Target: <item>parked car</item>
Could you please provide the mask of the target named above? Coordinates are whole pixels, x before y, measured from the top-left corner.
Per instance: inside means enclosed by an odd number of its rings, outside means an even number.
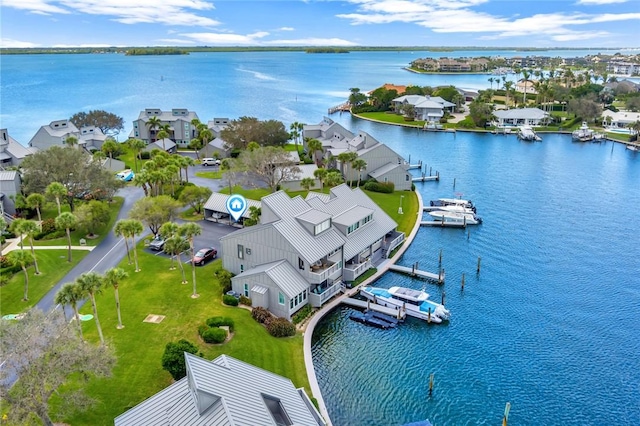
[[[149,243],[149,248],[156,251],[162,251],[165,243],[165,240],[159,235],[158,235]]]
[[[203,166],[213,166],[218,165],[218,167],[221,163],[222,162],[218,159],[212,158],[203,158],[201,162]]]
[[[203,265],[206,261],[214,259],[217,257],[217,250],[212,247],[205,247],[207,248],[202,248],[193,256],[193,261],[195,265]]]

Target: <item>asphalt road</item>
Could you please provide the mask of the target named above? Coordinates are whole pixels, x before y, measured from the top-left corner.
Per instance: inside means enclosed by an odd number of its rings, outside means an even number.
[[[99,245],[86,255],[84,259],[58,282],[35,306],[44,312],[48,312],[57,306],[54,301],[56,294],[65,283],[72,282],[83,273],[94,271],[99,273],[103,273],[112,268],[117,266],[126,255],[126,248],[123,238],[116,236],[112,229],[107,236]],[[218,258],[223,254],[219,241],[221,237],[239,229],[223,224],[202,220],[197,222],[202,228],[202,234],[194,238],[194,247],[196,251],[202,247],[212,246],[218,250]],[[136,201],[144,196],[143,190],[138,187],[128,186],[119,190],[116,195],[124,198],[124,202],[118,216],[118,220],[127,218],[131,208]],[[209,167],[197,165],[188,169],[189,181],[199,186],[209,187],[214,192],[219,190],[223,183],[219,180],[214,180],[196,177],[195,173],[199,171],[216,170],[218,167]],[[138,240],[150,235],[150,230],[146,228]],[[149,252],[161,256],[167,256],[163,253],[145,248]],[[195,153],[187,153],[187,155],[195,157]],[[67,316],[71,317],[72,313],[68,311]],[[184,222],[177,219],[177,223]],[[78,307],[82,306],[83,300]],[[189,258],[182,256],[185,260]]]

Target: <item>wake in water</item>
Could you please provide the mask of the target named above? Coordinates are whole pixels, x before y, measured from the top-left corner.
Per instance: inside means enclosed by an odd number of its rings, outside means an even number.
[[[256,78],[262,80],[272,80],[274,81],[278,79],[276,78],[268,75],[257,71],[249,70],[241,68],[236,68],[237,72],[238,71],[249,73],[251,74]]]

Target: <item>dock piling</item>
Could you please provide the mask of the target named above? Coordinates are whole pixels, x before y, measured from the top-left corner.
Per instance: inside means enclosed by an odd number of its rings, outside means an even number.
[[[446,293],[444,290],[442,293],[441,302],[441,304],[444,306],[445,305]]]
[[[440,249],[439,254],[439,268],[442,264],[442,249]]]
[[[432,373],[430,374],[429,385],[429,396],[433,396],[432,395],[434,384],[434,373]]]
[[[454,178],[453,183],[453,189],[455,189],[456,185],[456,178]]]
[[[462,274],[461,283],[461,291],[465,290],[464,289],[465,283],[465,273]]]
[[[478,256],[477,267],[477,271],[478,275],[480,273],[481,265],[481,258],[482,257]]]

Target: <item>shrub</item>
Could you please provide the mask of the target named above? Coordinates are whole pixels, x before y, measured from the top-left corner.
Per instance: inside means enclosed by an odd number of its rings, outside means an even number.
[[[140,154],[140,158],[143,160],[149,160],[151,157],[151,153],[148,151],[142,151]]]
[[[262,307],[254,307],[252,310],[252,318],[258,322],[262,324],[266,323],[267,321],[271,319],[271,313],[266,309]]]
[[[57,230],[55,222],[55,219],[51,218],[47,218],[49,219],[44,219],[41,223],[41,231],[43,234],[47,234],[53,232]]]
[[[470,117],[466,117],[466,118],[457,123],[457,126],[461,128],[470,129],[475,128],[476,126],[474,122]]]
[[[204,324],[203,324],[198,327],[198,334],[202,337],[205,332],[211,328],[208,325]]]
[[[251,306],[252,304],[252,303],[251,299],[243,295],[241,295],[239,299],[239,303],[247,306]]]
[[[219,328],[207,328],[201,335],[202,339],[207,343],[213,343],[217,344],[222,343],[226,340],[227,336],[226,330]]]
[[[283,318],[275,318],[267,324],[267,329],[270,334],[275,337],[285,337],[294,336],[296,332],[295,325],[291,322]]]
[[[194,344],[186,340],[182,339],[177,342],[171,342],[167,343],[165,350],[162,356],[162,367],[170,373],[175,380],[179,380],[186,376],[186,369],[184,351],[195,355],[199,349]]]
[[[223,302],[225,305],[234,306],[238,306],[239,302],[234,296],[228,295],[224,294],[226,295],[223,295]]]
[[[13,265],[11,263],[10,261],[6,255],[0,255],[0,268],[7,268]]]
[[[307,304],[302,308],[293,316],[292,320],[293,324],[298,324],[308,317],[312,312],[312,308],[311,305]]]
[[[222,287],[222,290],[223,294],[228,292],[233,289],[232,288],[232,284],[231,279],[233,275],[228,271],[223,269],[222,269],[215,271],[215,276],[218,278],[219,282]]]
[[[55,231],[41,236],[40,240],[50,240],[59,238],[67,236],[66,235],[66,231],[64,230],[57,230]]]
[[[364,189],[374,192],[385,193],[393,193],[395,187],[393,182],[369,182],[364,185]]]
[[[233,331],[234,323],[233,319],[226,317],[222,317],[218,316],[220,317],[213,317],[206,320],[206,326],[210,327],[214,327],[227,326],[229,327],[231,331]]]

